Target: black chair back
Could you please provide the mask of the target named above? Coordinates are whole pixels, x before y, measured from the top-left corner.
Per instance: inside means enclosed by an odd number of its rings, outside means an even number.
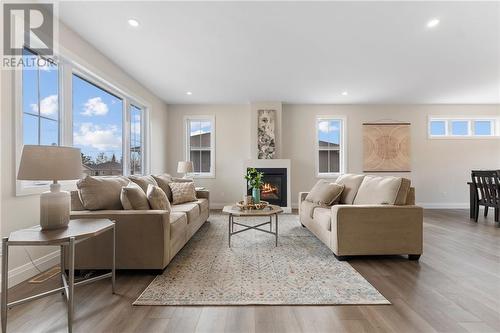
[[[471,173],[472,181],[477,192],[478,204],[491,207],[499,207],[500,203],[500,170],[473,170]]]

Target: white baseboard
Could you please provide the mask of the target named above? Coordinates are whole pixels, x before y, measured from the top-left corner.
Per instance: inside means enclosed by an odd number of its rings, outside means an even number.
[[[38,270],[35,268],[31,262],[26,263],[13,269],[9,270],[8,274],[9,278],[8,282],[9,288],[20,283],[29,279],[39,274]],[[33,260],[34,264],[42,271],[44,271],[60,263],[60,251],[54,251],[42,257]]]
[[[417,205],[422,207],[426,209],[469,209],[469,204],[468,202],[466,203],[417,203]]]

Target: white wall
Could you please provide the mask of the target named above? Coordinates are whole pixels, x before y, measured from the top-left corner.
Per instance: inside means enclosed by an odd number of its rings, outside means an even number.
[[[225,203],[232,202],[241,197],[244,190],[244,184],[242,180],[243,161],[250,157],[250,105],[245,104],[241,105],[168,105],[168,140],[165,148],[168,152],[168,172],[176,176],[177,162],[185,159],[185,135],[184,116],[189,115],[214,115],[216,124],[216,178],[196,179],[196,185],[206,187],[211,190],[210,196],[213,207],[220,207]]]
[[[477,168],[500,168],[500,140],[496,139],[431,140],[427,138],[427,119],[429,115],[491,115],[500,116],[500,105],[494,105],[298,105],[284,104],[282,108],[281,127],[282,142],[280,158],[291,159],[292,177],[292,204],[296,204],[298,191],[308,191],[317,180],[315,176],[315,116],[320,115],[343,115],[347,117],[348,138],[347,167],[348,172],[362,173],[363,148],[362,143],[362,123],[384,120],[410,122],[412,133],[412,173],[397,173],[411,179],[416,189],[417,201],[428,207],[466,207],[468,203],[468,189],[466,183],[470,177],[470,170]],[[199,179],[196,183],[210,188],[213,208],[240,200],[243,186],[241,162],[249,157],[255,136],[250,131],[255,116],[252,105],[169,105],[168,168],[169,172],[175,174],[177,161],[184,159],[184,133],[183,116],[191,114],[199,114],[216,115],[217,130],[216,155],[216,165],[217,171],[215,179]]]
[[[167,107],[165,103],[147,90],[92,46],[85,41],[78,35],[60,23],[59,28],[59,35],[60,51],[62,55],[85,67],[110,83],[144,101],[151,106],[151,172],[165,172],[167,165],[166,143],[167,113]],[[1,196],[0,207],[9,209],[1,209],[0,220],[2,235],[7,236],[11,231],[39,224],[39,196],[24,196],[16,197],[15,192],[15,180],[16,174],[14,140],[15,136],[14,125],[14,114],[15,110],[14,99],[14,76],[12,71],[2,71],[1,80],[1,167],[0,179],[1,187]],[[11,250],[9,269],[14,276],[13,282],[27,277],[36,271],[28,263],[28,257],[22,248],[16,247]],[[54,248],[39,247],[37,248],[26,248],[34,259],[44,268],[44,261],[50,259],[52,263],[55,257]]]

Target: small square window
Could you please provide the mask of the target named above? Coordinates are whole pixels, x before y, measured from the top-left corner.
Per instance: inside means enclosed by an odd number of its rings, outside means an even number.
[[[474,134],[480,136],[489,136],[493,135],[493,130],[492,121],[488,120],[482,120],[478,121],[474,121]]]
[[[446,135],[446,121],[442,120],[436,120],[430,122],[430,134],[433,136],[442,136]]]
[[[451,122],[451,134],[455,136],[465,136],[469,135],[469,121],[465,120],[456,120]]]

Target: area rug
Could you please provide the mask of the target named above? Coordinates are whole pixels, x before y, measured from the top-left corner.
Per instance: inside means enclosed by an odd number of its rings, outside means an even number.
[[[274,235],[251,230],[232,236],[230,249],[228,245],[228,216],[213,213],[208,220],[169,264],[162,275],[157,276],[133,304],[138,305],[297,305],[314,304],[318,305],[371,304],[391,304],[388,300],[346,262],[338,261],[329,248],[299,223],[297,215],[280,215],[279,224],[279,246],[275,247]],[[242,223],[249,224],[263,222],[258,218],[246,218]]]

